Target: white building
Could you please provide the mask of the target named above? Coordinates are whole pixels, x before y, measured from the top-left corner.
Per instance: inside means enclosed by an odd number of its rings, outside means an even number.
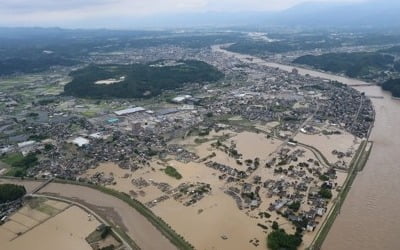
[[[36,143],[37,142],[30,140],[32,141],[27,141],[19,143],[17,145],[21,152],[23,156],[27,155],[27,154],[35,149]]]
[[[94,133],[93,133],[89,135],[90,138],[97,139],[102,139],[104,135],[102,133],[98,132]]]
[[[87,139],[82,137],[78,137],[76,138],[71,142],[74,144],[80,147],[84,146],[85,145],[89,144],[90,141]]]
[[[178,96],[172,99],[172,102],[179,103],[181,103],[187,100],[188,99],[192,98],[192,96],[190,95],[185,95],[183,96]]]
[[[17,144],[19,148],[24,148],[33,146],[36,142],[32,140],[23,142]]]
[[[145,111],[145,109],[141,107],[136,107],[134,108],[130,108],[117,111],[113,112],[117,115],[120,116],[129,114],[139,112]]]
[[[181,107],[179,107],[179,109],[184,110],[194,110],[195,108],[195,106],[194,105],[190,105],[186,104]]]

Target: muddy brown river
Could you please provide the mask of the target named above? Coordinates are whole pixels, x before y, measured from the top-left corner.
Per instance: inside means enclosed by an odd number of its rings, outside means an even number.
[[[175,250],[176,248],[168,239],[164,237],[160,231],[155,227],[142,215],[123,201],[113,196],[106,194],[94,189],[77,185],[55,183],[51,183],[40,190],[39,194],[48,194],[76,201],[90,208],[102,217],[111,221],[128,234],[141,249],[148,250],[158,249]],[[40,182],[30,181],[12,180],[0,179],[0,183],[12,183],[23,184],[29,193],[31,191],[40,184]],[[0,244],[0,249],[2,249]]]
[[[399,239],[400,235],[400,215],[399,211],[400,205],[400,134],[399,130],[400,122],[400,100],[393,99],[389,93],[382,91],[378,86],[356,86],[357,90],[365,92],[367,96],[382,97],[384,98],[371,98],[376,112],[376,121],[369,140],[374,140],[374,145],[368,161],[363,171],[359,172],[341,209],[341,213],[336,219],[323,245],[322,250],[355,250],[400,249]],[[296,67],[301,75],[308,75],[341,82],[350,85],[364,85],[368,84],[362,81]],[[258,58],[226,51],[215,45],[213,49],[239,58],[249,62],[248,58],[252,58],[251,62],[292,72],[293,66],[270,63]]]

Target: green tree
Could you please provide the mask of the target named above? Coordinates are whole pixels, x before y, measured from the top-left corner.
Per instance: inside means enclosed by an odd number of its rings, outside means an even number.
[[[283,250],[281,249],[290,250],[295,250],[299,247],[302,242],[302,238],[301,235],[297,234],[291,235],[287,234],[283,229],[278,229],[280,230],[275,230],[267,236],[267,245],[269,249],[274,250]]]
[[[321,191],[320,189],[319,194],[322,198],[327,199],[331,199],[332,197],[332,193],[330,189],[326,188],[321,188]]]
[[[171,166],[167,166],[165,170],[164,171],[166,174],[179,180],[180,178],[181,180],[182,176],[175,168]]]
[[[3,203],[13,201],[20,198],[26,194],[26,191],[24,186],[12,184],[0,184],[0,204]]]
[[[294,202],[288,206],[288,207],[294,211],[298,211],[301,205],[302,204],[298,201],[296,201]]]

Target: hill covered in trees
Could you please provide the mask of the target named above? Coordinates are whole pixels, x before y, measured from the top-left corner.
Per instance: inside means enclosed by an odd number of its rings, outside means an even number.
[[[308,65],[313,67],[319,69],[336,73],[343,73],[349,77],[364,78],[372,74],[378,74],[382,71],[387,70],[394,70],[395,64],[394,57],[390,55],[386,55],[374,52],[355,52],[353,53],[329,53],[317,56],[309,55],[302,56],[294,60],[293,63],[300,64]]]
[[[390,79],[382,84],[382,88],[387,91],[390,91],[394,97],[399,97],[400,99],[400,79]]]
[[[25,195],[26,193],[25,187],[23,186],[11,184],[0,184],[0,204],[3,203],[13,201],[18,199]]]
[[[271,41],[244,39],[229,46],[227,50],[234,52],[253,55],[261,56],[266,54],[281,53],[285,53],[293,51],[302,50],[309,50],[339,47],[341,46],[341,41],[333,40],[326,36],[322,35],[312,35],[305,37],[297,36],[299,37],[289,37],[276,35],[272,35]],[[325,42],[323,44],[319,41],[324,38]]]
[[[90,65],[82,69],[75,71],[70,74],[74,79],[64,87],[64,94],[69,95],[87,98],[147,98],[158,95],[164,90],[172,90],[181,87],[186,83],[199,83],[214,82],[222,78],[223,74],[214,67],[204,62],[193,60],[187,60],[185,61],[158,61],[146,64],[142,64],[120,65],[116,64],[100,65]]]
[[[293,46],[286,43],[280,42],[271,42],[267,43],[263,41],[253,41],[243,40],[245,41],[238,42],[228,47],[227,50],[234,52],[253,55],[261,55],[265,53],[283,53],[296,50],[297,48]]]

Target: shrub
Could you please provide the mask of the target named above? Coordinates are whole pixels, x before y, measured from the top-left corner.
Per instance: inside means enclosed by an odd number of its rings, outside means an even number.
[[[180,178],[181,180],[182,176],[175,168],[171,166],[167,166],[165,170],[164,171],[166,174],[179,180]]]

